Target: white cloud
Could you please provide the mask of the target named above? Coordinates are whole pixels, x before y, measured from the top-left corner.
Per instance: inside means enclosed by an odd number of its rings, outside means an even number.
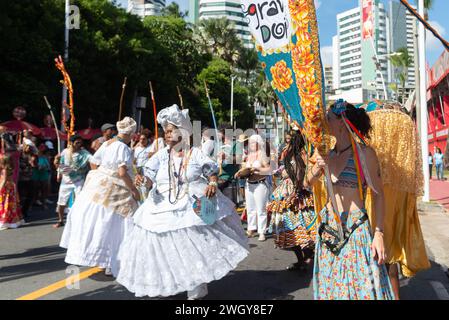
[[[331,46],[325,46],[321,48],[321,54],[322,62],[324,66],[332,66],[333,64],[333,51],[332,53],[333,47]]]
[[[439,39],[436,38],[430,31],[426,30],[426,50],[430,52],[430,51],[435,52],[439,52],[441,51],[443,47]],[[440,35],[444,37],[446,34],[446,30],[442,25],[435,21],[429,21],[430,24]]]

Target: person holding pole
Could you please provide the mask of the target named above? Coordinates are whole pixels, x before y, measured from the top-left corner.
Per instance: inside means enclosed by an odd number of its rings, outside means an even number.
[[[333,212],[333,208],[329,200],[319,215],[318,234],[315,252],[314,274],[313,283],[315,300],[391,300],[394,296],[385,265],[386,254],[384,246],[383,227],[385,208],[382,179],[377,155],[373,149],[365,145],[359,145],[359,141],[363,144],[371,129],[371,122],[365,110],[356,108],[343,100],[339,100],[327,111],[327,118],[330,134],[336,138],[335,146],[328,156],[321,155],[316,151],[316,162],[308,172],[307,181],[309,186],[316,185],[323,174],[324,168],[328,167],[331,177],[337,204],[338,215],[341,220],[341,226],[344,232],[343,237],[339,236],[337,223]],[[365,206],[365,198],[368,187],[372,190],[374,206],[376,213],[376,228],[372,231]]]
[[[64,213],[72,194],[78,195],[82,188],[87,174],[89,170],[89,163],[92,158],[92,156],[87,150],[83,149],[83,141],[81,137],[76,135],[70,137],[71,145],[64,149],[61,154],[55,157],[54,164],[58,171],[58,181],[60,184],[58,200],[57,204],[58,222],[53,227],[58,228],[64,225]]]

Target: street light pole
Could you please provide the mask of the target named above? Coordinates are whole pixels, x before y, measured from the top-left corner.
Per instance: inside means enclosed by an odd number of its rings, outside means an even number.
[[[234,74],[232,77],[231,75],[231,107],[231,112],[230,116],[231,120],[230,120],[232,128],[234,128],[233,112],[234,106],[233,107],[234,101],[234,81],[236,77]]]
[[[426,54],[425,31],[424,24],[419,23],[418,37],[419,45],[418,44],[419,52],[419,61],[420,83],[420,112],[421,134],[422,161],[424,176],[424,191],[423,202],[430,202],[430,176],[428,162],[428,156],[429,152],[428,143],[428,135],[427,112],[427,86],[426,63]],[[419,0],[419,12],[421,16],[424,16],[425,11],[424,4],[424,0]]]

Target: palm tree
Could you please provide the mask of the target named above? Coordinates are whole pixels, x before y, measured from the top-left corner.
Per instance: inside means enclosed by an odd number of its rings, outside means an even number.
[[[256,51],[253,49],[246,48],[242,48],[239,53],[239,57],[237,61],[237,67],[243,71],[244,71],[245,75],[245,84],[248,85],[252,73],[257,69],[259,61],[258,62],[258,57]]]
[[[180,9],[179,5],[175,2],[173,2],[168,5],[161,10],[161,15],[164,16],[171,16],[179,18],[186,18],[188,15],[188,11],[181,12]]]
[[[433,7],[434,1],[435,0],[424,0],[424,7],[425,11],[424,15],[424,19],[427,21],[429,20],[429,16],[428,14],[429,10]],[[415,0],[416,5],[418,5],[419,0]]]
[[[408,68],[410,68],[413,63],[413,59],[410,55],[407,48],[403,47],[398,50],[395,54],[389,57],[391,64],[395,67],[398,72],[397,77],[398,82],[401,84],[402,92],[402,103],[405,103],[405,84],[408,79]]]
[[[207,52],[215,56],[219,57],[228,62],[233,66],[238,62],[239,54],[243,46],[241,40],[238,38],[232,22],[226,18],[220,18],[218,19],[207,19],[201,20],[195,28],[195,35],[201,46],[204,52]]]
[[[432,8],[434,1],[432,0],[424,0],[425,16],[426,17],[424,17],[427,22],[429,20],[429,16],[428,13],[431,8]]]

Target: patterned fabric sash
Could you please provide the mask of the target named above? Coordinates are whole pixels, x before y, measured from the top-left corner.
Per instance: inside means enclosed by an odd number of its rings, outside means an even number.
[[[125,184],[123,180],[118,176],[118,172],[101,167],[95,170],[91,170],[87,176],[83,189],[83,193],[88,196],[90,201],[103,206],[117,214],[123,217],[126,217],[133,214],[137,210],[138,206],[137,202],[134,199],[131,192]]]
[[[319,237],[324,245],[335,255],[339,255],[339,254],[348,241],[350,237],[358,227],[359,227],[368,220],[368,216],[366,210],[360,210],[351,212],[352,215],[357,215],[357,217],[351,217],[355,221],[349,229],[346,223],[343,223],[343,238],[340,237],[337,229],[334,228],[329,224],[325,222],[322,222],[319,227],[318,232]],[[327,212],[327,207],[322,210]],[[344,212],[343,215],[347,215]]]

